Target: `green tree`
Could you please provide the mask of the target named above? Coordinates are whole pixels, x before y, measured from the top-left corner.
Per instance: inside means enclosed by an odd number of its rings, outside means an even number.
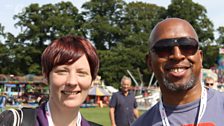
[[[148,38],[151,31],[155,24],[166,17],[179,17],[188,20],[195,28],[199,35],[199,39],[204,42],[202,47],[205,59],[203,63],[205,67],[211,67],[214,63],[214,59],[212,60],[217,54],[218,46],[212,46],[213,40],[213,25],[206,15],[206,10],[204,7],[189,0],[172,0],[172,1],[167,10],[163,7],[148,3],[136,2],[127,3],[122,0],[91,0],[88,2],[84,3],[82,7],[85,11],[79,13],[77,8],[70,2],[60,2],[56,4],[48,4],[40,6],[37,4],[32,4],[24,9],[22,12],[14,16],[14,19],[18,21],[15,25],[21,29],[21,30],[17,37],[10,33],[4,33],[4,27],[0,25],[0,36],[5,40],[0,42],[0,64],[2,68],[0,72],[12,74],[41,74],[40,61],[40,56],[43,50],[49,42],[63,35],[70,34],[78,35],[88,37],[94,44],[98,50],[101,64],[99,73],[105,81],[107,85],[112,85],[118,88],[119,86],[120,80],[123,75],[128,75],[127,70],[131,71],[131,72],[139,83],[142,76],[144,83],[149,82],[151,72],[148,72],[145,60],[145,56],[148,50]],[[224,31],[222,27],[218,29],[220,36],[217,42],[222,43]]]
[[[106,79],[105,82],[116,87],[119,87],[120,80],[123,75],[128,75],[127,70],[131,72],[138,82],[140,83],[141,79],[146,82],[148,82],[150,73],[148,72],[147,67],[145,61],[145,56],[148,50],[148,40],[149,34],[151,30],[156,23],[164,18],[165,8],[156,6],[156,5],[139,2],[133,2],[128,4],[124,9],[124,14],[119,24],[122,24],[119,26],[122,31],[121,36],[123,36],[117,44],[109,50],[105,51],[100,50],[100,56],[101,62],[100,73],[101,77]],[[140,70],[140,75],[138,74]]]
[[[81,29],[84,19],[83,21],[82,15],[78,14],[78,9],[70,2],[61,2],[54,5],[50,4],[45,4],[47,5],[40,6],[37,4],[32,4],[24,9],[22,12],[17,15],[14,16],[14,19],[19,20],[15,25],[20,28],[22,33],[18,36],[21,41],[31,42],[31,43],[43,48],[45,43],[63,35],[71,34],[80,35],[84,35],[82,28]]]
[[[85,33],[82,27],[84,20],[82,16],[78,13],[78,9],[70,2],[62,2],[55,4],[48,4],[41,6],[37,4],[32,4],[24,9],[22,12],[14,16],[14,19],[19,20],[15,25],[21,29],[20,34],[16,38],[16,43],[21,43],[19,47],[15,49],[17,53],[15,55],[18,62],[23,64],[23,66],[27,67],[25,72],[32,73],[41,74],[40,63],[40,57],[42,52],[48,43],[57,38],[63,35],[72,34],[76,35],[85,36]]]
[[[218,44],[223,47],[224,43],[224,27],[222,26],[220,26],[217,30],[219,34],[219,36],[216,41],[217,43]]]
[[[146,64],[144,63],[144,59],[139,59],[141,58],[136,59],[135,57],[140,56],[142,55],[141,51],[137,50],[133,50],[130,48],[126,48],[119,44],[117,48],[113,48],[112,50],[101,50],[97,52],[99,52],[101,65],[99,73],[105,81],[105,82],[107,85],[111,85],[116,87],[119,88],[120,84],[120,79],[121,79],[123,75],[129,75],[127,72],[127,70],[131,71],[131,72],[138,82],[140,82],[140,78],[138,74],[138,69],[146,68]]]
[[[129,3],[125,9],[125,15],[122,22],[121,28],[123,32],[123,37],[122,44],[126,47],[128,48],[140,45],[143,47],[145,47],[143,52],[145,53],[147,51],[149,34],[150,34],[151,31],[155,24],[165,18],[166,11],[165,8],[156,6],[155,4],[151,4],[139,2],[131,2],[133,3]]]
[[[9,62],[8,55],[8,50],[4,44],[2,43],[0,43],[0,69],[1,67],[0,72],[2,74],[6,73],[9,66],[7,65],[9,65],[8,62]]]
[[[82,7],[86,11],[82,12],[82,13],[86,20],[85,27],[87,30],[89,34],[90,38],[94,43],[97,49],[103,50],[108,49],[110,49],[116,45],[122,38],[121,34],[123,32],[120,26],[120,21],[121,23],[124,8],[126,5],[125,1],[119,0],[92,0],[89,2],[84,3]]]
[[[147,55],[148,49],[148,41],[149,35],[156,23],[160,21],[166,17],[166,11],[164,7],[160,7],[154,4],[138,2],[130,2],[125,9],[124,23],[122,28],[124,32],[122,33],[125,33],[123,38],[122,43],[125,48],[129,48],[127,49],[130,51],[125,54],[128,55],[132,54],[130,58],[133,60],[131,60],[125,61],[131,64],[132,68],[128,69],[133,72],[133,73],[140,84],[141,78],[145,83],[145,85],[147,85],[149,81],[151,72],[149,74],[148,69],[146,65],[145,58],[146,53]]]
[[[191,23],[196,30],[196,31],[198,34],[200,42],[204,42],[209,40],[213,41],[214,40],[214,36],[213,32],[214,32],[213,26],[214,28],[213,24],[207,16],[207,11],[205,7],[197,3],[195,3],[191,0],[172,0],[170,5],[168,7],[167,12],[167,16],[170,17],[177,17],[185,19]]]
[[[8,69],[9,71],[9,66],[10,62],[9,55],[10,52],[6,44],[5,45],[5,41],[7,34],[6,32],[5,34],[4,27],[1,23],[0,25],[0,69],[1,67],[0,72],[0,74],[4,74],[7,73]]]
[[[202,47],[203,55],[203,67],[205,68],[209,68],[213,67],[217,65],[217,60],[219,53],[219,47],[214,45],[209,45],[205,46],[203,49]]]
[[[4,29],[4,25],[3,27],[1,23],[0,24],[0,37],[3,38],[5,37]],[[1,43],[2,43],[2,42],[1,41]]]

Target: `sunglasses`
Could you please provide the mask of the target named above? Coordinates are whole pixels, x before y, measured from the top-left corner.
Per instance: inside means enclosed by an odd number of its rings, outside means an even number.
[[[172,54],[173,52],[173,50],[174,46],[178,46],[181,52],[181,54],[185,55],[186,56],[194,55],[197,51],[199,48],[199,42],[193,38],[186,37],[182,37],[180,38],[163,39],[162,39],[158,41],[152,46],[151,50],[156,53],[159,57],[166,57]]]
[[[211,83],[205,83],[206,86],[213,86],[215,84]]]

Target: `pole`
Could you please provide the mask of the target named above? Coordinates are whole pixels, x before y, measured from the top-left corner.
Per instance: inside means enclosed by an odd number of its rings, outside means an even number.
[[[127,70],[128,74],[130,75],[134,82],[135,82],[136,86],[140,86],[139,85],[129,70]]]

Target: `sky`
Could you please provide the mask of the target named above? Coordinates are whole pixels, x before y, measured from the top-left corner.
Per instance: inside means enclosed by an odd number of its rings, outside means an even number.
[[[32,3],[37,3],[41,5],[50,3],[54,4],[59,2],[63,0],[59,0],[0,0],[1,9],[0,14],[0,22],[5,28],[5,32],[9,32],[15,35],[16,35],[19,33],[19,29],[14,27],[14,25],[16,22],[17,21],[13,20],[13,16],[18,14],[18,13],[22,11],[23,8],[28,6]],[[209,19],[213,22],[214,26],[215,30],[216,29],[220,26],[224,26],[224,18],[222,14],[224,11],[224,1],[220,0],[193,0],[194,2],[204,6],[207,10],[207,15]],[[123,0],[127,2],[132,2],[141,1],[143,2],[156,4],[156,5],[165,7],[166,9],[171,2],[171,0]],[[85,2],[90,1],[88,0],[64,0],[62,1],[71,1],[79,10],[81,7],[81,5]],[[217,33],[215,33],[216,38],[217,37]]]

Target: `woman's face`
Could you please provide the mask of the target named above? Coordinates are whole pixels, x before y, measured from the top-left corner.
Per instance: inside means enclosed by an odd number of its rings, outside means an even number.
[[[75,62],[69,65],[60,65],[53,68],[49,75],[50,91],[50,102],[55,105],[63,107],[71,108],[78,107],[83,103],[88,94],[88,91],[90,87],[92,82],[92,78],[88,61],[85,55],[83,55]]]

